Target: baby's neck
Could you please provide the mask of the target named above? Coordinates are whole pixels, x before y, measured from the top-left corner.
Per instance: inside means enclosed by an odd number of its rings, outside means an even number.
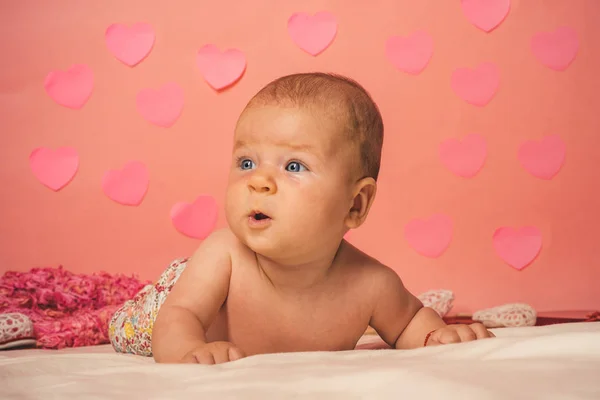
[[[309,261],[298,263],[287,263],[267,258],[256,253],[257,266],[260,271],[272,286],[278,291],[283,293],[296,294],[307,293],[317,288],[326,282],[331,273],[336,261],[336,257],[341,250],[341,246],[333,251],[325,253],[318,258],[312,259]]]

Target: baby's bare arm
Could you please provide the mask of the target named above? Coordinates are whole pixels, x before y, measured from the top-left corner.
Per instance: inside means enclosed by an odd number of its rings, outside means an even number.
[[[379,289],[375,306],[370,324],[389,345],[397,349],[408,349],[422,347],[426,345],[434,345],[456,343],[494,337],[481,323],[476,323],[469,325],[447,325],[435,310],[423,306],[421,302],[404,287],[401,280],[392,269],[381,269],[377,279]]]
[[[435,311],[422,305],[421,301],[409,292],[404,286],[399,276],[392,270],[382,266],[377,273],[378,288],[376,301],[370,324],[376,330],[383,340],[392,347],[399,349],[404,349],[422,347],[426,336],[429,332],[447,326]]]
[[[188,262],[188,264],[162,306],[155,322],[152,335],[152,349],[154,358],[158,362],[180,362],[186,354],[194,349],[206,344],[206,331],[214,319],[227,297],[231,272],[231,260],[228,245],[231,240],[229,231],[218,231],[206,238]]]

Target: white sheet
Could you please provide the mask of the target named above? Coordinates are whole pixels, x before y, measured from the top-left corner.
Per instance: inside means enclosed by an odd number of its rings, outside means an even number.
[[[600,322],[494,330],[498,338],[468,343],[426,348],[408,351],[382,350],[358,350],[334,353],[324,352],[259,355],[217,366],[155,364],[152,359],[114,353],[109,346],[68,349],[59,351],[19,350],[0,352],[0,399],[89,399],[108,398],[131,399],[268,399],[272,398],[349,399],[361,398],[392,399],[600,399]],[[371,336],[361,339],[363,348],[379,338]]]

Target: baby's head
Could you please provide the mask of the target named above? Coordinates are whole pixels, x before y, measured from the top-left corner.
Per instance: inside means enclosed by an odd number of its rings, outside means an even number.
[[[226,214],[231,230],[253,250],[268,257],[284,258],[298,262],[339,244],[347,230],[360,226],[365,220],[375,195],[383,140],[383,124],[379,110],[367,92],[356,82],[341,76],[319,73],[306,73],[286,76],[269,83],[251,99],[239,118],[235,131],[233,157],[226,202]]]

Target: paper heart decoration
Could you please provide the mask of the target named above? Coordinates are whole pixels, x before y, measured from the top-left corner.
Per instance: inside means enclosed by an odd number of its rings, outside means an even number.
[[[461,0],[461,7],[464,14],[469,22],[478,28],[486,32],[490,32],[504,21],[510,10],[510,0]]]
[[[175,83],[168,83],[157,89],[147,88],[139,91],[136,100],[137,111],[148,121],[156,125],[167,128],[174,124],[181,114],[184,104],[184,92],[182,88]]]
[[[411,247],[421,255],[433,258],[439,257],[448,247],[451,241],[453,230],[453,225],[452,221],[448,216],[442,215],[435,215],[425,220],[417,219],[413,219],[406,224],[404,230],[405,238]]]
[[[525,227],[518,229],[507,227],[503,227],[496,230],[493,236],[493,245],[495,250],[499,257],[512,267],[518,270],[521,270],[530,264],[536,258],[540,251],[542,246],[542,236],[540,231],[535,227]]]
[[[309,54],[316,56],[322,52],[332,44],[337,32],[337,22],[335,16],[328,12],[321,11],[313,15],[300,12],[292,15],[288,20],[288,33],[296,45]]]
[[[566,151],[566,145],[559,136],[553,135],[545,136],[540,142],[532,141],[527,141],[522,144],[518,152],[518,158],[522,166],[531,174],[541,179],[552,179],[558,173],[564,162]]]
[[[464,138],[462,142],[456,139],[448,139],[440,144],[439,155],[441,161],[445,167],[455,174],[462,177],[470,178],[476,175],[484,165],[487,153],[487,148],[485,139],[481,135],[471,134]]]
[[[574,29],[567,27],[561,27],[552,32],[540,32],[534,35],[531,40],[531,48],[532,52],[538,61],[547,67],[559,71],[564,71],[574,60],[577,54],[579,47],[579,42],[577,33]]]
[[[397,69],[410,74],[418,74],[422,72],[429,62],[433,53],[433,39],[428,33],[421,31],[417,31],[406,37],[395,36],[391,37],[386,41],[385,51],[388,59]]]
[[[110,170],[105,173],[102,180],[102,187],[103,191],[109,198],[118,203],[125,205],[137,206],[141,203],[147,191],[149,182],[149,172],[146,166],[142,163],[138,161],[133,161],[126,163],[122,170]]]
[[[155,33],[151,25],[144,23],[136,23],[129,27],[122,24],[113,24],[108,27],[105,33],[105,42],[110,52],[120,61],[129,66],[135,66],[148,56],[154,44],[155,38]]]
[[[217,220],[218,211],[215,199],[211,196],[198,196],[194,202],[190,204],[183,202],[179,202],[174,205],[171,210],[171,215],[172,223],[179,232],[187,236],[198,239],[204,239],[214,230]]]
[[[243,52],[237,49],[228,49],[222,53],[215,45],[209,44],[203,47],[198,51],[197,58],[197,65],[207,83],[216,90],[221,90],[231,85],[239,80],[246,68],[246,58]]]
[[[464,68],[459,68],[454,71],[451,78],[451,86],[454,92],[461,98],[472,105],[481,106],[488,104],[495,94],[499,86],[500,74],[498,67],[492,63],[482,63],[474,69]]]
[[[66,71],[52,71],[45,77],[44,87],[48,95],[58,104],[68,108],[79,109],[87,102],[92,93],[94,84],[94,79],[92,70],[86,64],[77,64],[72,66]]]
[[[40,182],[54,191],[58,191],[67,185],[73,178],[78,170],[79,162],[79,156],[76,150],[70,147],[62,147],[55,150],[41,147],[32,151],[29,158],[30,167],[34,175]]]

